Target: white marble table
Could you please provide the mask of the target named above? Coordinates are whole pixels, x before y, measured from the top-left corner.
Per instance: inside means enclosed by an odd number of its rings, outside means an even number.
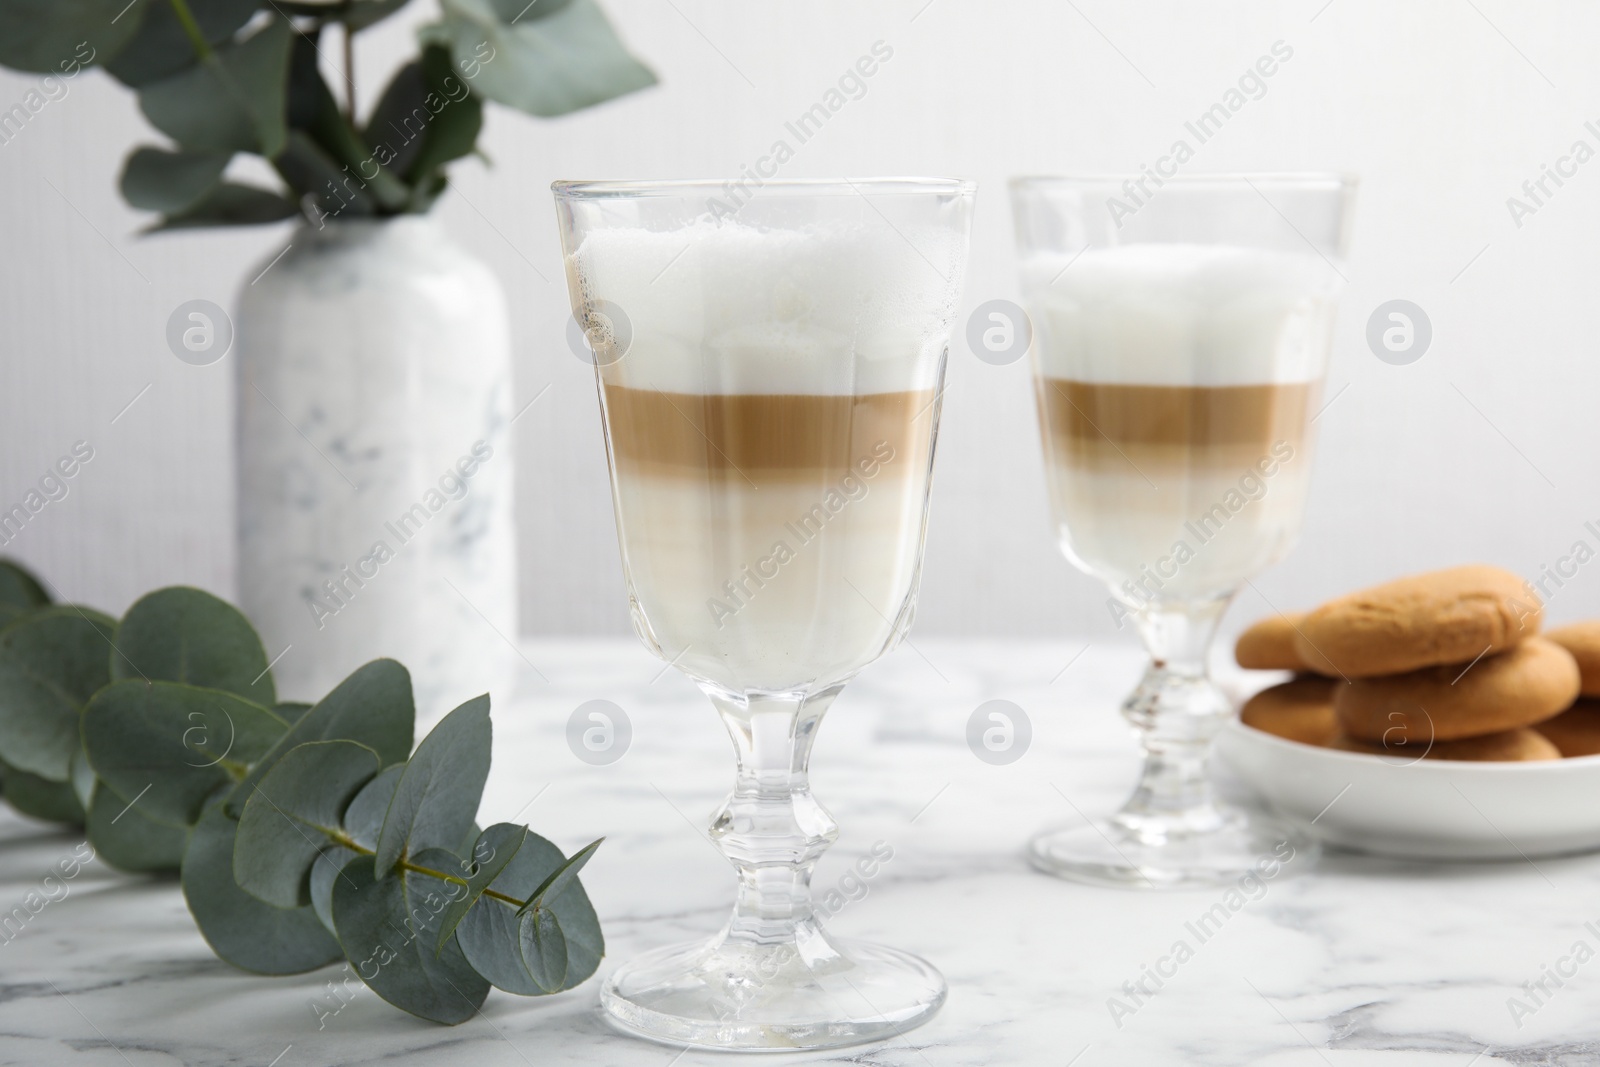
[[[1082,644],[958,645],[920,639],[872,669],[840,698],[822,732],[814,763],[815,791],[843,825],[840,841],[819,867],[817,885],[834,887],[849,862],[883,840],[895,856],[831,922],[833,931],[913,949],[938,964],[950,982],[950,1001],[932,1023],[884,1045],[780,1057],[779,1062],[934,1067],[1017,1065],[1572,1064],[1600,1064],[1600,958],[1585,962],[1517,1026],[1506,1003],[1583,942],[1599,950],[1600,857],[1489,865],[1431,866],[1332,854],[1310,876],[1272,881],[1201,943],[1188,927],[1223,897],[1219,890],[1155,895],[1078,887],[1032,873],[1022,858],[1023,841],[1040,825],[1115,806],[1134,775],[1135,747],[1111,708],[1140,669],[1132,649],[1093,645],[1062,673]],[[0,942],[0,1064],[155,1067],[159,1065],[556,1064],[656,1067],[730,1062],[734,1057],[643,1043],[612,1032],[596,1013],[596,980],[562,996],[529,1001],[494,992],[480,1017],[451,1029],[415,1021],[364,992],[319,1029],[312,1003],[333,971],[280,980],[247,976],[214,959],[194,928],[175,882],[123,876],[94,863],[10,941]],[[700,833],[731,777],[731,748],[700,694],[630,643],[531,643],[526,656],[546,676],[496,708],[496,760],[483,811],[484,822],[520,816],[569,849],[603,833],[609,840],[584,875],[609,939],[604,971],[644,948],[715,932],[732,895],[730,871]],[[17,904],[80,839],[0,815],[0,906]],[[1002,696],[1029,711],[1036,735],[1027,756],[1006,768],[982,764],[964,745],[965,721],[979,702]],[[581,701],[615,700],[633,719],[633,747],[614,766],[580,763],[564,743],[565,719]],[[1130,1016],[1107,1008],[1182,938],[1195,950]]]

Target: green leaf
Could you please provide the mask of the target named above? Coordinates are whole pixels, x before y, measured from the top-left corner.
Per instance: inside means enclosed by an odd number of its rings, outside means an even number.
[[[343,953],[337,941],[309,907],[281,908],[264,903],[240,888],[233,875],[237,824],[224,813],[221,803],[208,804],[190,835],[182,861],[182,886],[186,902],[203,936],[218,956],[237,967],[260,974],[279,975],[303,973],[339,959]]]
[[[542,909],[537,911],[520,913],[518,943],[525,968],[539,989],[545,993],[559,992],[564,988],[568,965],[568,957],[566,941],[558,920],[552,912]]]
[[[517,908],[487,897],[470,910],[457,929],[457,939],[472,965],[498,988],[521,995],[539,995],[547,991],[535,982],[523,957],[522,940],[525,934]],[[604,940],[597,916],[580,882],[572,882],[557,896],[549,897],[541,912],[555,916],[565,940],[567,968],[561,988],[570,989],[592,976],[604,954]],[[530,831],[515,856],[490,886],[498,892],[523,901],[532,896],[567,861],[558,846]]]
[[[0,768],[3,772],[3,791],[5,799],[20,813],[49,822],[77,825],[82,825],[85,820],[84,808],[70,784],[51,781],[5,763]]]
[[[347,960],[379,996],[402,1009],[435,1022],[457,1025],[477,1013],[491,985],[472,969],[458,945],[450,942],[441,953],[435,953],[438,924],[450,897],[462,888],[414,873],[381,878],[376,877],[372,858],[362,856],[348,863],[334,884],[332,903],[335,927]],[[417,863],[449,868],[461,862],[443,849],[425,851],[414,857]]]
[[[120,181],[120,189],[125,200],[134,208],[177,216],[194,206],[218,185],[231,158],[231,153],[172,152],[146,145],[135,150],[126,160]]]
[[[289,80],[289,119],[291,126],[304,132],[320,154],[333,164],[335,174],[325,179],[313,169],[305,174],[307,153],[303,146],[297,149],[298,157],[277,160],[281,174],[302,194],[314,193],[330,212],[337,212],[341,198],[352,198],[359,192],[358,202],[343,210],[355,211],[361,198],[370,199],[392,212],[403,209],[410,191],[363,142],[340,109],[321,74],[315,43],[308,37],[296,38]],[[300,181],[316,181],[315,185],[300,185]]]
[[[482,103],[453,69],[448,49],[440,45],[427,45],[420,59],[401,68],[381,97],[363,136],[377,158],[415,185],[446,164],[472,152],[482,126]]]
[[[520,909],[519,914],[541,909],[547,902],[553,902],[574,882],[582,869],[593,856],[605,839],[601,838],[594,841],[564,862],[543,881]]]
[[[79,720],[81,709],[94,692],[109,682],[108,660],[116,621],[100,613],[71,607],[37,609],[0,632],[0,750],[10,765],[57,783],[68,782],[73,755],[80,749]]]
[[[257,784],[284,754],[305,742],[341,739],[356,741],[376,751],[385,766],[405,761],[411,752],[415,715],[410,675],[402,665],[392,659],[378,659],[361,666],[300,718],[260,760],[227,798],[231,811],[239,811]]]
[[[270,711],[224,691],[164,682],[120,681],[103,688],[92,697],[82,715],[82,734],[89,761],[97,777],[125,800],[139,799],[141,811],[153,819],[180,827],[195,823],[207,798],[220,787],[231,785],[244,776],[246,767],[260,759],[286,731],[289,726]]]
[[[141,88],[139,105],[151,123],[187,150],[211,152],[255,152],[270,158],[282,151],[286,140],[286,93],[291,42],[296,35],[286,18],[275,17],[243,42],[225,44],[199,65]]]
[[[515,3],[492,3],[488,0],[441,0],[444,15],[442,35],[448,38],[459,70],[470,82],[474,93],[543,118],[564,115],[656,84],[655,74],[628,53],[594,0],[572,0],[568,3],[535,5],[518,18]]]
[[[137,34],[112,60],[104,64],[106,70],[126,85],[137,88],[196,66],[200,59],[189,36],[175,15],[169,0],[142,0],[142,6],[147,8]],[[191,0],[190,8],[205,40],[214,47],[226,41],[245,25],[261,6],[260,0]]]
[[[374,849],[384,818],[404,768],[398,763],[387,768],[363,787],[344,812],[344,832],[363,847]],[[331,903],[333,884],[346,864],[360,854],[336,845],[324,851],[312,868],[310,887],[313,906],[319,918],[330,931],[334,930]]]
[[[167,217],[142,231],[146,234],[212,226],[257,225],[279,221],[297,214],[296,205],[277,193],[244,184],[224,182],[215,187],[198,202],[181,214]]]
[[[155,0],[139,0],[137,7],[124,11],[129,0],[8,0],[0,5],[0,65],[23,71],[57,74],[75,72],[78,67],[105,61],[127,45],[139,31],[141,20]]]
[[[301,129],[291,129],[286,149],[273,162],[286,183],[303,197],[314,195],[318,209],[326,215],[340,217],[367,217],[376,213],[376,202],[359,184],[347,181],[347,176],[338,163],[314,140]]]
[[[24,611],[49,604],[51,599],[37,578],[27,569],[12,561],[0,560],[0,607],[18,609]]]
[[[492,747],[490,700],[487,694],[464,703],[445,717],[420,744],[405,767],[383,825],[376,851],[376,868],[380,877],[387,875],[403,853],[433,848],[446,849],[459,842],[475,818],[488,773]]]
[[[454,932],[462,920],[519,850],[528,832],[526,827],[502,822],[479,834],[471,849],[466,874],[469,883],[464,894],[450,904],[442,916],[437,951],[442,951],[446,941]]]
[[[305,743],[288,752],[257,785],[245,804],[238,826],[238,846],[234,855],[234,877],[240,887],[266,903],[285,908],[310,904],[309,875],[316,858],[342,831],[342,815],[360,789],[380,772],[379,758],[373,750],[350,740]]]
[[[87,819],[87,836],[90,843],[104,860],[117,869],[129,872],[177,871],[180,867],[187,839],[187,829],[148,819],[142,811],[144,800],[132,805],[101,784],[96,787],[89,807]]]
[[[118,626],[111,666],[112,678],[175,682],[228,692],[268,708],[275,702],[274,688],[262,643],[246,618],[230,604],[201,590],[187,587],[168,587],[143,596],[131,607]]]

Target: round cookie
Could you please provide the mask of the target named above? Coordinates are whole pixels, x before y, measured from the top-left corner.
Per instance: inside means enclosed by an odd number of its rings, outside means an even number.
[[[1424,758],[1431,760],[1462,761],[1492,761],[1515,762],[1561,759],[1562,753],[1557,746],[1535,729],[1519,728],[1503,732],[1458,740],[1436,742],[1424,753]]]
[[[1246,669],[1309,672],[1311,668],[1295,649],[1294,639],[1297,626],[1304,617],[1304,613],[1291,613],[1271,616],[1258,621],[1241,633],[1235,645],[1235,659],[1239,666]]]
[[[1335,708],[1344,732],[1359,740],[1394,746],[1398,739],[1412,744],[1455,740],[1530,726],[1550,718],[1569,707],[1578,694],[1579,677],[1576,663],[1566,649],[1537,636],[1499,655],[1487,656],[1475,662],[1432,667],[1395,676],[1357,680],[1335,686]]]
[[[1580,700],[1568,710],[1535,726],[1540,733],[1554,743],[1564,757],[1573,757],[1600,754],[1600,700]]]
[[[1345,751],[1410,760],[1423,759],[1454,761],[1516,762],[1560,759],[1562,753],[1553,743],[1532,728],[1520,728],[1498,733],[1446,742],[1394,743],[1391,747],[1359,740],[1340,734],[1327,747]]]
[[[1586,696],[1600,696],[1600,620],[1567,625],[1548,632],[1544,636],[1565,648],[1573,655],[1579,666],[1581,681],[1581,693]]]
[[[1467,662],[1478,656],[1508,650],[1539,631],[1543,607],[1516,575],[1498,568],[1474,564],[1405,578],[1331,600],[1305,616],[1293,638],[1296,652],[1313,671],[1353,679],[1395,674],[1432,666]]]
[[[1318,678],[1304,678],[1289,681],[1258,692],[1242,706],[1240,718],[1245,725],[1286,739],[1319,746],[1329,745],[1340,733],[1338,721],[1332,702],[1334,681]]]

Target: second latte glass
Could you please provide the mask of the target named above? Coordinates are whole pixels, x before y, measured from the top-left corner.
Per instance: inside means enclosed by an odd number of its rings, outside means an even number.
[[[1337,175],[1271,175],[1156,179],[1132,178],[1028,178],[1011,184],[1023,290],[1034,331],[1034,369],[1049,492],[1061,549],[1075,565],[1108,583],[1112,616],[1135,624],[1152,658],[1142,681],[1122,707],[1147,750],[1142,779],[1124,807],[1106,820],[1042,834],[1031,843],[1031,859],[1042,870],[1077,880],[1136,888],[1229,883],[1263,863],[1311,862],[1316,843],[1293,829],[1217,803],[1206,773],[1211,741],[1233,708],[1207,675],[1206,652],[1222,614],[1239,587],[1288,552],[1298,534],[1309,484],[1313,424],[1324,379],[1354,185]]]

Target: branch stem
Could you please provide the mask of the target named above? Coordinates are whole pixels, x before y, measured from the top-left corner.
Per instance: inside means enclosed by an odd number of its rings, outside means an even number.
[[[470,882],[464,878],[412,863],[403,857],[397,864],[402,869],[452,883],[470,887]],[[340,833],[331,833],[327,835],[344,848],[362,855],[375,856],[375,850],[364,847],[346,834]],[[527,906],[527,902],[486,887],[481,894],[521,909]]]
[[[198,22],[190,9],[186,0],[168,0],[174,13],[185,33],[189,38],[198,56],[203,59],[212,59],[212,50]]]

